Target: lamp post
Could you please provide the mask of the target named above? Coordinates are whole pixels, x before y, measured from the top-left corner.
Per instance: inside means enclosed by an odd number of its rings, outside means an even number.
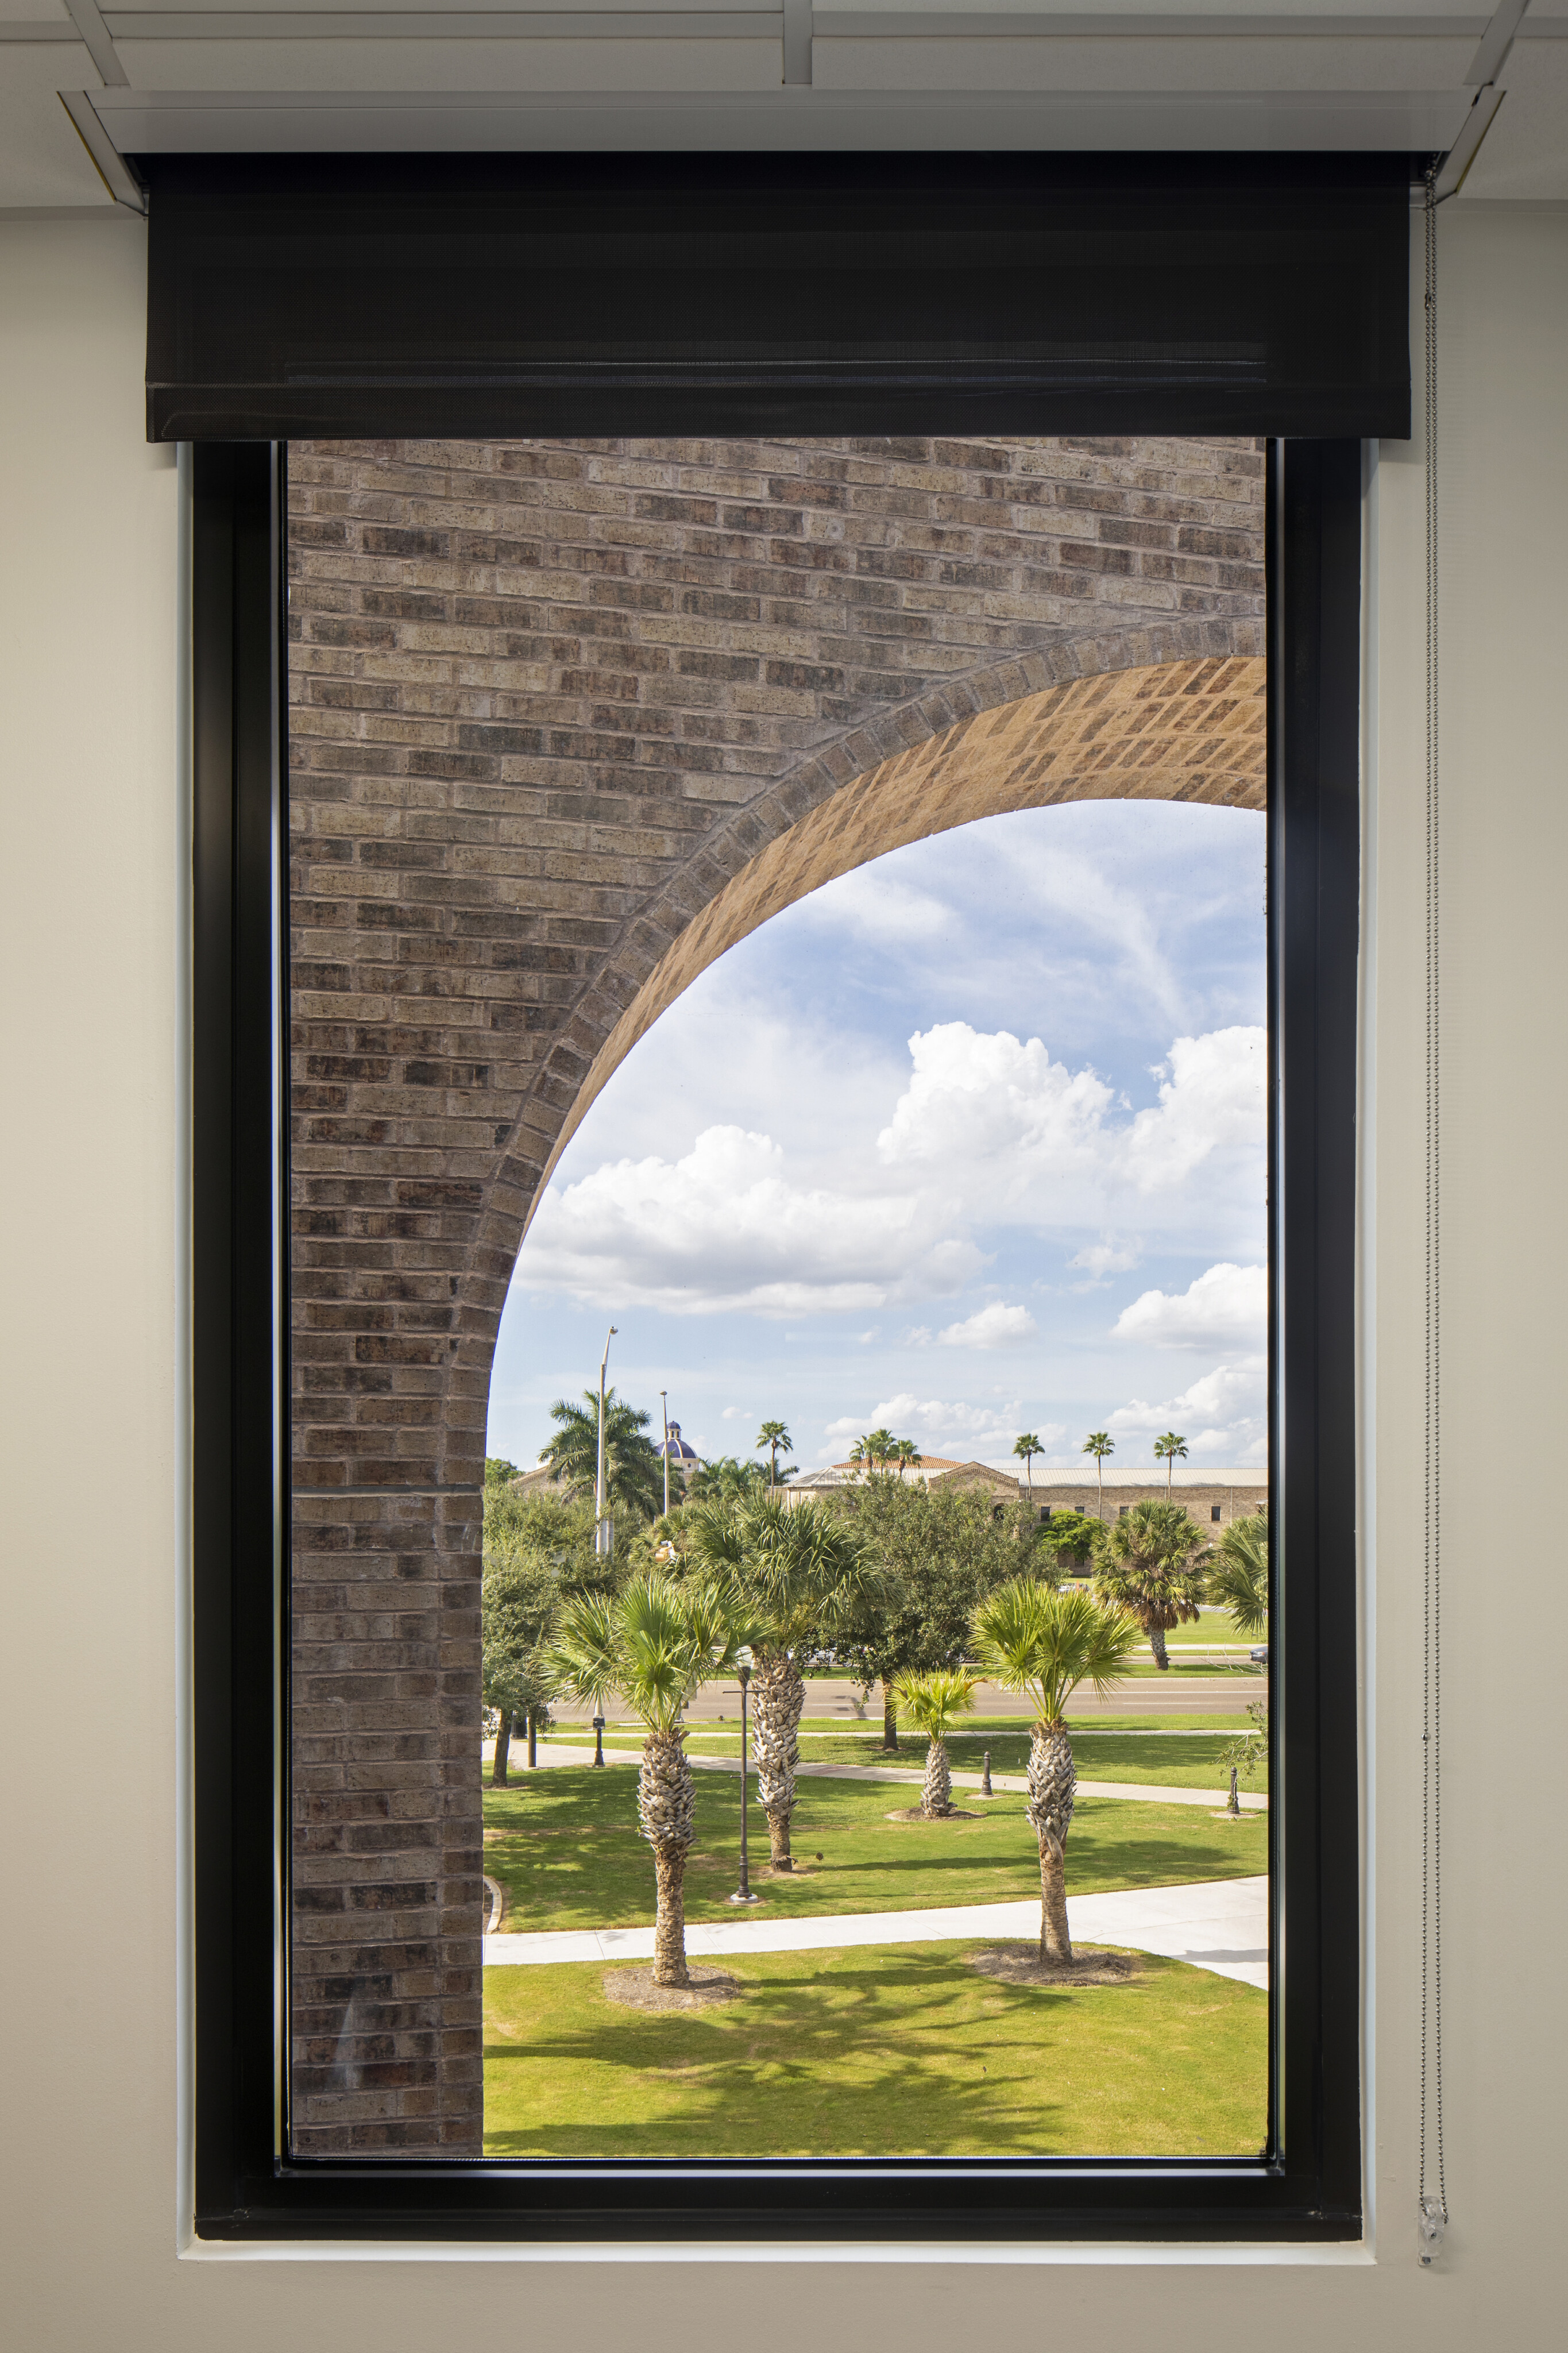
[[[595,1751],[592,1763],[594,1767],[602,1767],[605,1765],[603,1750],[603,1736],[606,1719],[601,1712],[592,1717],[592,1723],[595,1735]]]
[[[669,1511],[669,1490],[668,1423],[667,1401],[668,1391],[661,1389],[660,1393],[663,1425],[663,1506],[664,1514],[667,1518]]]
[[[610,1326],[601,1366],[598,1408],[595,1517],[594,1546],[595,1556],[607,1556],[613,1553],[614,1538],[613,1524],[606,1516],[605,1474],[605,1449],[606,1372],[610,1341],[616,1334],[616,1327]]]
[[[747,1826],[748,1802],[747,1694],[752,1662],[752,1651],[749,1646],[742,1646],[736,1653],[742,1701],[741,1727],[742,1796],[741,1811],[740,1876],[738,1888],[727,1900],[733,1905],[751,1905],[760,1900],[749,1888]]]

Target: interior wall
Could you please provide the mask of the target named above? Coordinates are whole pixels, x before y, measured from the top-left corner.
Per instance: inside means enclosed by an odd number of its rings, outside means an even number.
[[[572,2258],[521,2271],[491,2253],[396,2261],[180,2253],[177,1720],[183,1528],[182,950],[184,848],[178,760],[177,478],[142,438],[142,252],[136,225],[120,220],[0,224],[0,861],[10,1149],[2,1160],[7,1675],[1,1834],[11,1932],[0,1942],[0,2013],[9,2030],[0,2177],[10,2341],[26,2348],[236,2352],[288,2341],[333,2353],[409,2353],[452,2336],[631,2339],[649,2349],[726,2343],[740,2326],[754,2353],[795,2346],[804,2324],[849,2339],[1030,2341],[1047,2331],[1175,2353],[1267,2334],[1282,2353],[1556,2343],[1549,2202],[1562,2091],[1556,1953],[1563,1905],[1552,1635],[1557,1588],[1549,1461],[1566,1405],[1557,1244],[1563,756],[1556,699],[1564,629],[1559,546],[1568,532],[1557,388],[1568,375],[1568,210],[1451,205],[1442,216],[1447,1000],[1447,1727],[1449,2245],[1440,2270],[1414,2258],[1420,1628],[1422,1022],[1422,553],[1419,451],[1385,446],[1375,478],[1374,962],[1367,1012],[1373,2260],[1286,2258],[1279,2274],[1215,2257],[1031,2263],[836,2256],[821,2270]]]

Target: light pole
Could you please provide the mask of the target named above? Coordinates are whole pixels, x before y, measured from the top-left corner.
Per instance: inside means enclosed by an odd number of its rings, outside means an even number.
[[[741,1811],[740,1875],[739,1887],[727,1900],[733,1905],[751,1905],[760,1900],[749,1888],[747,1826],[748,1798],[747,1711],[747,1693],[753,1655],[749,1646],[742,1646],[736,1653],[742,1701],[741,1729],[742,1794]]]
[[[602,1767],[605,1765],[603,1749],[603,1736],[606,1720],[602,1713],[596,1713],[591,1720],[595,1735],[595,1751],[592,1763],[594,1767]]]
[[[595,1542],[594,1546],[595,1556],[607,1556],[613,1553],[614,1538],[613,1524],[606,1516],[605,1448],[605,1382],[610,1340],[616,1335],[616,1327],[610,1326],[601,1366],[601,1376],[599,1387]]]
[[[669,1510],[669,1491],[668,1424],[667,1400],[668,1391],[661,1389],[660,1393],[663,1425],[663,1505],[664,1514],[668,1517]]]

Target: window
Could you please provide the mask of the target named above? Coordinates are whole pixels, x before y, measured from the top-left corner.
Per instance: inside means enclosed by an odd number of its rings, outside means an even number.
[[[1221,1516],[1221,1506],[1216,1503],[1211,1506],[1211,1521],[1216,1524],[1220,1522]]]
[[[1357,454],[1353,446],[1302,444],[1270,451],[1270,628],[1292,659],[1278,661],[1270,720],[1271,1027],[1301,1049],[1285,1055],[1273,1253],[1275,1287],[1315,1302],[1275,1358],[1272,1412],[1295,1446],[1273,1517],[1280,1559],[1274,1673],[1295,1679],[1294,1721],[1316,1724],[1317,1738],[1277,1757],[1282,1800],[1271,1821],[1277,1885],[1292,1884],[1290,1968],[1271,2013],[1277,2089],[1266,2155],[1198,2171],[1138,2160],[1109,2168],[1007,2157],[978,2168],[700,2168],[700,2185],[629,2167],[607,2179],[505,2166],[401,2166],[395,2137],[371,2160],[353,2135],[383,2094],[368,2049],[314,2144],[274,2137],[302,2078],[280,2072],[272,1989],[276,1822],[288,1779],[270,1736],[279,1691],[270,1664],[293,1615],[274,1550],[289,1493],[280,1442],[290,1368],[274,1314],[273,1270],[286,1179],[276,1085],[280,965],[274,923],[282,812],[276,681],[285,454],[259,444],[197,451],[195,568],[198,837],[198,1672],[201,1699],[198,2201],[205,2233],[574,2232],[713,2231],[974,2231],[1345,2236],[1359,2227],[1354,1890],[1290,1880],[1326,1817],[1354,1826],[1353,1677],[1318,1657],[1311,1637],[1322,1595],[1354,1553],[1324,1495],[1351,1493],[1349,1421],[1320,1400],[1347,1395],[1354,1014],[1355,855]],[[353,1353],[361,1397],[385,1398],[384,1456],[399,1475],[336,1477],[318,1525],[349,1531],[318,1549],[323,1597],[333,1551],[373,1541],[388,1488],[412,1501],[416,1417],[398,1406],[463,1338],[429,1287],[423,1306]],[[385,1195],[307,1201],[316,1272],[294,1294],[331,1305],[334,1249],[352,1219],[425,1234],[437,1257],[475,1206],[462,1178],[405,1167]],[[453,1446],[421,1484],[429,1559],[458,1559],[474,1483],[442,1471],[467,1459]],[[460,1117],[481,1058],[437,1039],[406,1050],[441,1117]],[[455,2056],[472,2034],[462,1968],[448,1967],[430,1997],[429,2038]],[[330,1124],[343,1074],[327,1057],[295,1082],[295,1111]],[[299,1370],[344,1361],[326,1312],[295,1350]],[[353,1905],[318,1905],[310,1949],[327,1954]],[[414,1682],[464,1671],[438,1644],[429,1659],[391,1664]],[[297,2070],[332,2064],[297,2016]],[[282,1689],[317,1665],[298,1629],[299,1651],[279,1661]],[[386,884],[380,903],[418,903],[417,880]],[[413,1926],[437,1873],[404,1893]],[[310,1137],[295,1141],[294,1179],[311,1178]],[[376,892],[362,894],[353,928],[374,929]],[[464,2154],[462,2104],[454,2101],[449,2147]],[[531,1004],[552,1003],[546,956]],[[326,925],[320,991],[334,991]],[[431,788],[462,776],[460,749]],[[322,2016],[321,2040],[355,2030]],[[417,878],[417,857],[380,871]],[[428,2125],[401,2144],[428,2152]],[[1311,1070],[1310,1097],[1289,1092]]]

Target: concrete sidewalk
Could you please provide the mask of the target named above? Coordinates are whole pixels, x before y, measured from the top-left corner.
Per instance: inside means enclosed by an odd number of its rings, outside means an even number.
[[[1250,1878],[1068,1897],[1069,1927],[1074,1939],[1157,1953],[1266,1990],[1268,1983],[1268,1880]],[[1034,1938],[1039,1933],[1040,1902],[1033,1897],[1022,1901],[816,1917],[688,1923],[685,1942],[689,1958],[741,1957],[749,1953],[873,1947],[973,1937]],[[652,1926],[484,1936],[483,1961],[490,1967],[650,1959],[654,1949]]]
[[[1214,1812],[1228,1805],[1228,1792],[1136,1782],[1105,1782],[1079,1778],[1076,1786],[1079,1796],[1203,1807]],[[796,1778],[827,1778],[921,1786],[924,1769],[801,1762],[796,1767]],[[538,1751],[539,1766],[592,1764],[593,1746],[579,1747],[541,1741]],[[688,1757],[692,1769],[740,1774],[740,1758],[693,1755]],[[1027,1793],[1026,1776],[993,1773],[993,1791],[999,1795]],[[641,1750],[605,1747],[605,1764],[641,1764]],[[983,1776],[971,1770],[953,1770],[953,1788],[978,1793]],[[1245,1812],[1268,1812],[1268,1798],[1243,1793],[1238,1802]],[[525,1773],[531,1768],[509,1764],[509,1769]],[[517,1757],[521,1744],[513,1742],[512,1755]]]

